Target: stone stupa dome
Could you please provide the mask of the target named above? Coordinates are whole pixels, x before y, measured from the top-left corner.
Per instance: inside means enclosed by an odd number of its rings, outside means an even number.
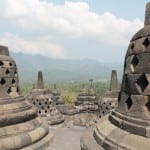
[[[50,145],[53,140],[54,134],[51,132],[49,130],[48,124],[42,120],[38,117],[36,112],[27,100],[22,96],[20,94],[19,82],[18,71],[15,61],[9,56],[9,52],[8,48],[4,46],[0,46],[0,150],[8,150],[25,149],[31,149],[33,150],[40,149],[42,150],[50,146]]]
[[[121,89],[118,99],[118,106],[109,116],[102,119],[93,130],[94,131],[89,131],[84,134],[81,140],[81,144],[82,150],[92,150],[92,147],[95,147],[95,149],[101,149],[110,150],[114,149],[131,150],[148,150],[150,146],[150,3],[147,3],[146,9],[145,22],[145,26],[139,31],[134,35],[130,42],[125,59],[124,67],[124,71]]]

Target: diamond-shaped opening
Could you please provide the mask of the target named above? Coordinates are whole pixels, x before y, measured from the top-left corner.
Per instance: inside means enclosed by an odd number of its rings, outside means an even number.
[[[6,73],[6,75],[10,74],[10,71],[7,69],[5,73]]]
[[[14,75],[16,78],[17,76],[17,70],[15,70]]]
[[[0,84],[3,85],[6,83],[5,79],[3,77],[0,81]]]
[[[0,62],[0,66],[3,66],[4,64],[1,60]]]
[[[18,85],[17,87],[17,91],[19,94],[20,90],[20,89]],[[15,80],[15,82],[16,82],[16,81]]]
[[[143,92],[144,92],[144,91],[148,85],[148,82],[146,77],[144,73],[141,77],[140,75],[140,78],[136,81],[138,82],[136,82]]]
[[[146,38],[143,43],[144,46],[147,47],[148,47],[150,43],[148,38]]]
[[[147,102],[145,106],[146,106],[149,111],[150,111],[150,102]]]
[[[134,72],[135,71],[135,67],[138,65],[139,61],[136,55],[132,58],[132,59],[130,67],[131,67],[131,71]]]
[[[12,84],[16,83],[15,79],[13,79],[12,82]]]
[[[119,92],[118,98],[118,102],[122,101],[121,100],[121,92]],[[111,103],[110,104],[111,106]]]
[[[7,91],[7,92],[9,95],[12,91],[10,86]]]
[[[127,109],[130,110],[130,108],[131,108],[133,103],[131,98],[130,95],[126,102],[127,106]]]
[[[134,49],[135,45],[134,47],[134,43],[132,43],[130,48],[133,49]]]
[[[10,62],[9,65],[12,66],[14,65]]]

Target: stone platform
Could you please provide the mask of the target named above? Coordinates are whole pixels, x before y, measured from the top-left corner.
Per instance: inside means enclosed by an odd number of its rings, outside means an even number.
[[[98,124],[95,129],[93,128],[88,129],[82,136],[81,141],[81,149],[84,150],[124,150],[148,150],[150,146],[150,142],[149,138],[148,138],[127,132],[121,129],[110,123],[107,117],[104,117]]]

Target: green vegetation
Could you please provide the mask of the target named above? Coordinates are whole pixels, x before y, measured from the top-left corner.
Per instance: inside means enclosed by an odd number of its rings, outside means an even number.
[[[66,103],[74,103],[76,100],[77,95],[79,94],[82,88],[82,87],[84,83],[87,89],[89,87],[89,83],[79,82],[64,82],[62,83],[56,83],[57,85],[57,87],[61,92],[63,98]],[[107,91],[109,86],[108,87],[109,83],[105,82],[94,82],[94,90],[97,96],[99,97],[103,96],[106,91]],[[21,85],[22,93],[23,95],[27,95],[31,90],[33,86],[34,85],[30,83],[22,82]],[[46,84],[46,88],[50,90],[51,92],[53,89],[53,84]]]

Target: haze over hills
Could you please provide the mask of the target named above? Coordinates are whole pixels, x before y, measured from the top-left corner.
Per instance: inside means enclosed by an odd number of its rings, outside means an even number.
[[[111,71],[113,69],[117,69],[119,78],[121,78],[122,70],[122,63],[105,63],[105,64],[95,60],[88,59],[78,60],[58,59],[54,59],[40,55],[29,55],[21,53],[11,53],[11,56],[15,59],[19,69],[19,72],[21,81],[30,82],[35,82],[37,77],[37,73],[39,70],[43,71],[45,81],[49,82],[64,81],[86,81],[90,78],[93,78],[97,80],[109,80]]]

